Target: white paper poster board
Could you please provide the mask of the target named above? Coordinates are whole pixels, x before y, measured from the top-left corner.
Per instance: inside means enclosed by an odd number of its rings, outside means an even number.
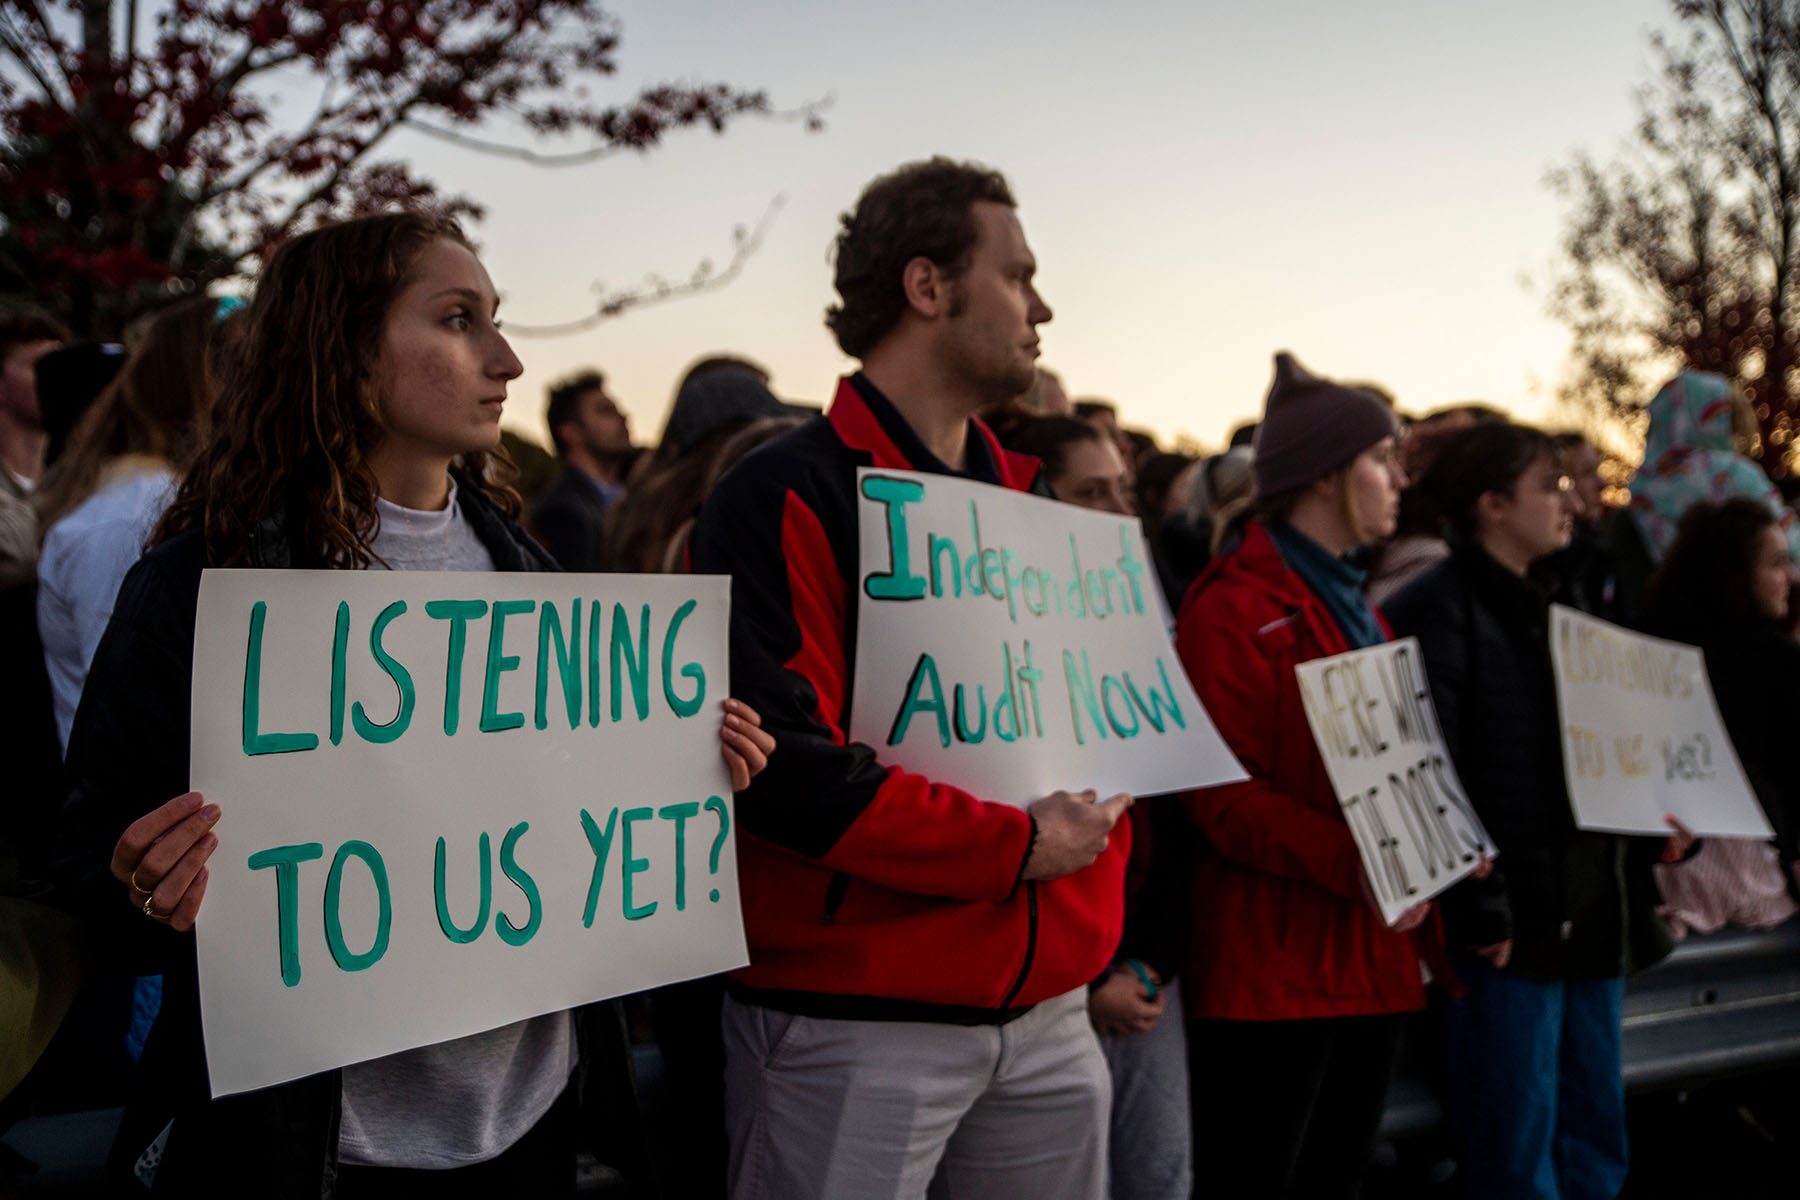
[[[1562,606],[1553,606],[1551,638],[1562,727],[1564,763],[1576,822],[1582,829],[1667,836],[1671,831],[1664,817],[1673,815],[1698,835],[1767,839],[1774,834],[1725,733],[1699,649],[1642,635]]]
[[[944,476],[863,468],[858,474],[860,556],[855,688],[850,736],[876,749],[882,760],[965,789],[979,798],[1024,806],[1058,789],[1148,795],[1244,779],[1244,774],[1195,695],[1170,642],[1156,578],[1136,520],[1091,511],[1003,488]]]
[[[1298,665],[1295,671],[1308,721],[1357,846],[1372,891],[1389,925],[1406,909],[1434,897],[1476,869],[1482,856],[1496,853],[1454,769],[1434,710],[1417,640],[1409,638]]]
[[[193,671],[191,785],[223,809],[197,931],[202,1020],[213,1095],[247,1090],[747,962],[737,891],[730,784],[719,751],[720,706],[727,695],[728,582],[724,578],[475,573],[210,570],[202,577]]]

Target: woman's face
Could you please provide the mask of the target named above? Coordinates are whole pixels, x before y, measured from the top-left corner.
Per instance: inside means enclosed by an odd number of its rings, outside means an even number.
[[[1397,438],[1388,436],[1354,458],[1344,473],[1345,504],[1354,544],[1367,545],[1392,536],[1396,527],[1401,492],[1407,481],[1399,462]]]
[[[386,425],[384,448],[441,460],[498,447],[500,419],[509,381],[522,374],[522,366],[501,333],[495,316],[498,300],[489,276],[472,251],[456,242],[440,238],[423,247],[389,309],[374,370]]]
[[[1494,502],[1487,510],[1482,539],[1486,544],[1496,540],[1517,549],[1528,562],[1565,548],[1571,540],[1576,516],[1582,511],[1582,503],[1571,480],[1553,457],[1546,455],[1539,458],[1519,476],[1509,494],[1489,493]]]
[[[1788,616],[1790,589],[1794,579],[1794,568],[1790,562],[1786,540],[1778,527],[1771,525],[1763,530],[1754,545],[1751,576],[1752,596],[1758,615],[1774,621],[1784,621]]]
[[[1051,481],[1051,490],[1057,499],[1093,510],[1128,516],[1136,515],[1131,479],[1117,447],[1105,438],[1083,439],[1070,443],[1065,450],[1061,471]]]

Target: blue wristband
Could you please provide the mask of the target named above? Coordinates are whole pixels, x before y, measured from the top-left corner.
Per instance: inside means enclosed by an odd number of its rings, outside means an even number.
[[[1128,959],[1125,963],[1136,975],[1145,990],[1145,1000],[1153,1000],[1157,997],[1159,990],[1158,986],[1149,974],[1143,963],[1136,959]]]

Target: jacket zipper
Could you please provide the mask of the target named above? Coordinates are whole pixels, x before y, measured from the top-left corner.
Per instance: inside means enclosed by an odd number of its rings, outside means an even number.
[[[1023,988],[1034,962],[1039,919],[1037,880],[1027,882],[1028,908],[1028,938],[1025,956],[1018,975],[1001,1005],[1002,1009],[1010,1008]]]
[[[824,927],[834,927],[837,912],[844,900],[850,884],[850,876],[845,872],[834,872],[828,882],[820,924]]]

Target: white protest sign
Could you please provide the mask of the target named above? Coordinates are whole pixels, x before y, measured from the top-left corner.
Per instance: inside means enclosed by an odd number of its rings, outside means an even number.
[[[863,468],[858,473],[860,555],[856,671],[850,734],[889,762],[988,799],[1023,806],[1057,789],[1148,795],[1246,778],[1192,690],[1170,641],[1138,522],[960,478]]]
[[[1552,649],[1563,734],[1563,756],[1576,824],[1583,829],[1664,836],[1672,832],[1665,818],[1672,815],[1698,835],[1767,839],[1774,835],[1724,729],[1699,649],[1642,635],[1559,605],[1552,608]]]
[[[194,655],[190,784],[223,809],[197,932],[202,1021],[213,1095],[244,1091],[747,962],[737,892],[730,783],[719,753],[720,706],[727,695],[728,580],[718,577],[396,572],[212,570],[202,577]]]
[[[1391,925],[1403,911],[1437,895],[1478,868],[1482,855],[1494,856],[1494,847],[1467,798],[1443,740],[1416,639],[1409,638],[1297,665],[1296,675],[1307,718],[1384,919]]]

